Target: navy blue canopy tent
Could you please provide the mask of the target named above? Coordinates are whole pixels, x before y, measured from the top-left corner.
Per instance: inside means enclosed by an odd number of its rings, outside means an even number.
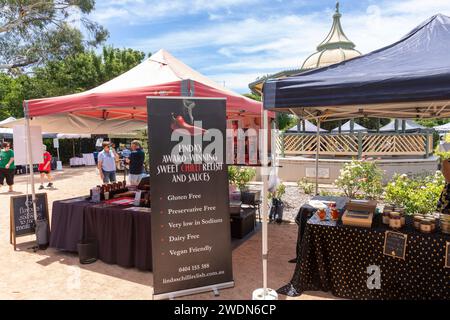
[[[288,78],[268,80],[264,86],[264,109],[294,113],[304,118],[341,119],[360,117],[421,118],[450,117],[450,17],[439,14],[432,17],[417,27],[396,43],[365,55],[326,67],[305,72]]]

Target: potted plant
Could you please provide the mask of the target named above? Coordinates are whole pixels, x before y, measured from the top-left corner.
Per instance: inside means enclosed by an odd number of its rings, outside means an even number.
[[[247,199],[249,195],[255,198],[255,196],[253,193],[249,193],[248,188],[248,183],[253,180],[256,175],[256,170],[252,168],[239,167],[235,166],[228,166],[228,174],[230,186],[230,193],[235,193],[239,192],[241,201],[247,203]]]

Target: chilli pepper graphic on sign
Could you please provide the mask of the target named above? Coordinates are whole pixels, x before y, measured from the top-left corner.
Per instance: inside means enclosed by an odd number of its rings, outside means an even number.
[[[174,115],[176,114],[172,113],[172,122],[171,127],[174,131],[178,129],[185,129],[191,136],[204,134],[206,131],[205,129],[191,125],[185,121],[185,119],[181,116],[180,115],[176,116]]]

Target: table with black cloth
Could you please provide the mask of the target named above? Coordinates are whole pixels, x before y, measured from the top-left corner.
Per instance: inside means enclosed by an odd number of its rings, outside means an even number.
[[[77,243],[84,239],[95,239],[98,244],[98,258],[106,263],[113,264],[128,268],[137,268],[144,271],[152,271],[151,232],[151,213],[127,210],[131,206],[119,206],[104,204],[94,204],[87,201],[77,201],[65,200],[54,202],[52,213],[52,232],[50,240],[50,247],[71,252],[77,252]]]
[[[71,252],[77,252],[77,244],[83,239],[84,217],[85,208],[93,204],[86,200],[76,201],[78,199],[69,199],[67,200],[57,201],[53,202],[52,213],[50,244],[50,247]]]
[[[318,210],[309,204],[305,204],[300,208],[295,220],[295,221],[298,226],[298,236],[296,250],[296,259],[294,259],[290,262],[296,262],[300,256],[301,244],[302,237],[304,233],[306,226],[307,222],[315,213]],[[336,207],[339,211],[343,211],[349,199],[345,197],[325,196],[316,196],[311,199],[314,200],[336,202]]]
[[[293,277],[289,284],[279,289],[278,293],[293,296],[297,296],[306,291],[320,291],[329,292],[337,297],[351,299],[396,300],[402,299],[415,300],[437,299],[442,300],[450,299],[450,269],[445,267],[445,254],[446,242],[450,241],[450,237],[439,232],[431,234],[422,234],[413,228],[411,218],[407,218],[407,226],[397,231],[408,235],[405,260],[384,255],[383,250],[386,231],[391,229],[381,223],[381,215],[376,215],[371,229],[348,226],[344,226],[341,222],[321,221],[314,215],[307,221],[304,233],[300,240],[300,252]],[[367,268],[371,266],[379,266],[381,273],[381,289],[368,289],[368,281],[370,275]]]

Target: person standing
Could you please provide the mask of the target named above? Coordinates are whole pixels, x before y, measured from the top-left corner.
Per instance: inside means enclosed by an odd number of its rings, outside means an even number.
[[[5,142],[2,144],[2,148],[0,152],[0,185],[3,186],[5,180],[9,187],[9,192],[13,192],[14,177],[15,169],[14,157],[14,153],[9,142]]]
[[[142,149],[141,142],[137,140],[131,141],[131,152],[129,157],[125,160],[129,166],[129,185],[139,185],[144,173],[144,168],[145,154]]]
[[[104,183],[116,182],[116,163],[118,160],[118,156],[111,148],[109,142],[103,142],[102,147],[103,145],[103,149],[98,155],[98,168],[101,178]]]
[[[448,214],[450,210],[450,159],[443,159],[441,163],[441,171],[445,179],[445,185],[441,194],[438,201],[437,208],[438,212],[442,213],[443,214]]]
[[[53,179],[51,175],[51,164],[52,158],[51,154],[47,151],[47,149],[46,145],[43,145],[43,152],[44,150],[43,157],[43,163],[39,164],[38,168],[40,175],[40,180],[41,186],[40,184],[39,190],[45,189],[44,188],[44,177],[47,176],[48,183],[47,187],[52,189],[53,185],[53,182],[52,184]]]

